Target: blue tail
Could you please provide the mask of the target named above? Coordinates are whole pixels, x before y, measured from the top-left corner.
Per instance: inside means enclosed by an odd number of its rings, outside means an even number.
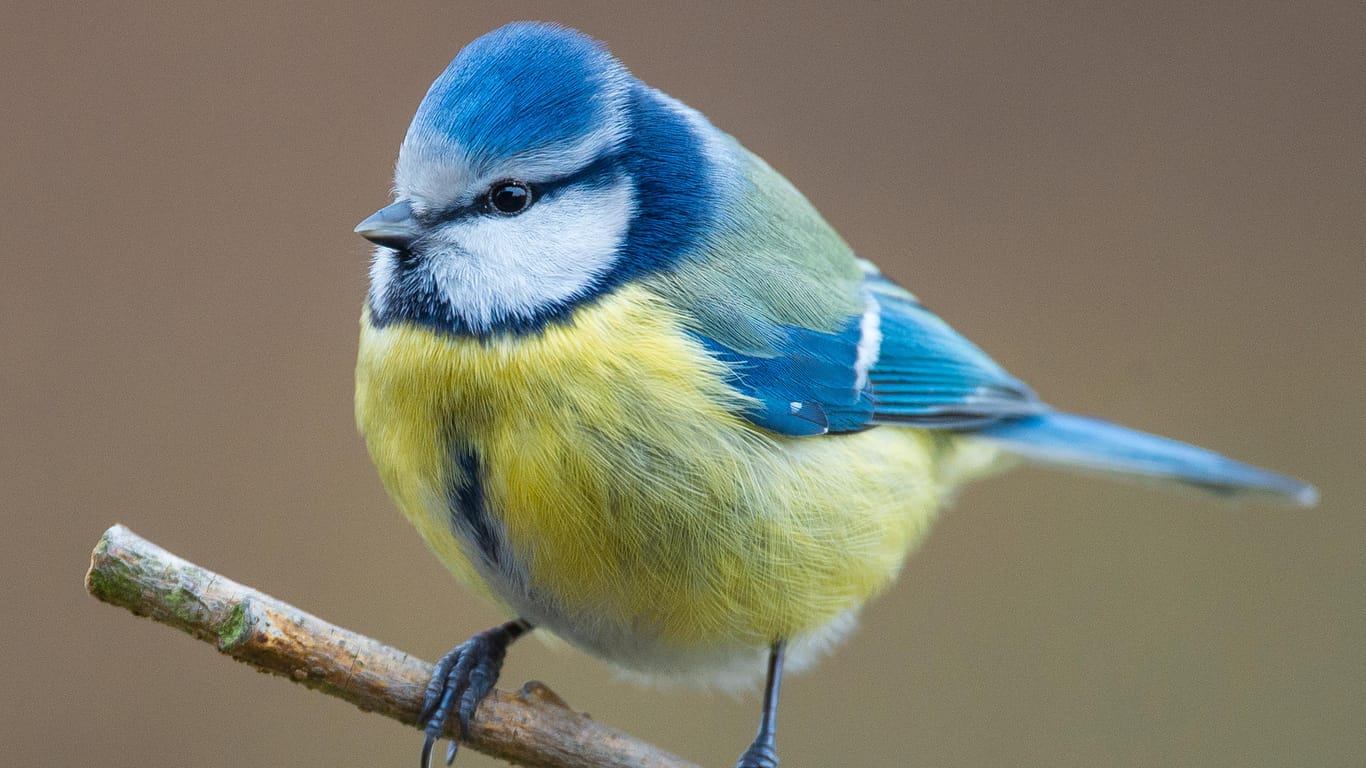
[[[1175,481],[1224,495],[1251,493],[1267,495],[1301,506],[1313,506],[1319,498],[1314,487],[1290,478],[1232,460],[1208,450],[1090,418],[1055,412],[1002,422],[974,432],[976,436],[996,442],[1008,451],[1028,460],[1046,464],[1117,473],[1136,477]]]

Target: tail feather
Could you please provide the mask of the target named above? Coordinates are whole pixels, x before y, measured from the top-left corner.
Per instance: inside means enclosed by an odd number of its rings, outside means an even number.
[[[1315,487],[1291,478],[1235,461],[1208,450],[1090,418],[1057,412],[1043,414],[999,423],[975,432],[975,436],[991,441],[1021,458],[1043,464],[1094,470],[1137,477],[1179,482],[1223,495],[1248,494],[1266,495],[1301,506],[1313,506],[1319,498]]]

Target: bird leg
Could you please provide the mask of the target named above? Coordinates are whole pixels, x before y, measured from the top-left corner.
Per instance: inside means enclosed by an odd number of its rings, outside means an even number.
[[[761,721],[755,740],[739,759],[735,768],[778,768],[779,763],[776,751],[776,720],[783,664],[784,641],[777,641],[771,648]]]

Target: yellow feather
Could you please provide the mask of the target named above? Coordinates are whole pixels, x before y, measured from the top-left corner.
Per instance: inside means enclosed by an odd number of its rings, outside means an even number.
[[[666,304],[639,285],[621,289],[537,334],[501,336],[487,341],[449,337],[409,325],[374,326],[363,316],[357,379],[357,419],[386,487],[428,544],[454,574],[512,611],[546,625],[566,639],[629,668],[661,668],[668,653],[767,647],[774,639],[813,635],[859,606],[893,578],[907,552],[924,534],[950,484],[986,468],[993,457],[984,453],[968,461],[959,442],[942,434],[885,427],[846,435],[792,439],[766,434],[735,414],[744,399],[724,384],[724,369],[690,336]],[[447,489],[457,468],[450,459],[453,443],[478,454],[487,509],[526,583],[476,568],[448,522]],[[949,477],[936,471],[939,465],[955,468]]]

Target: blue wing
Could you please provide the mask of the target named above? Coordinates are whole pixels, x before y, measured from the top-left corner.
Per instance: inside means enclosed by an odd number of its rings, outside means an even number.
[[[971,433],[1020,457],[1041,464],[1102,471],[1138,478],[1173,481],[1224,494],[1255,493],[1306,506],[1316,503],[1317,490],[1297,480],[1243,464],[1204,449],[1097,420],[1050,410],[1025,386],[899,287],[870,271],[862,284],[866,310],[830,333],[789,326],[779,327],[775,355],[743,354],[705,336],[705,344],[731,369],[732,385],[758,403],[745,415],[756,425],[786,436],[803,436],[854,431],[884,423]]]
[[[911,294],[872,271],[862,283],[864,313],[848,318],[832,333],[791,326],[777,327],[774,356],[741,353],[703,335],[703,340],[716,357],[730,367],[733,385],[758,403],[745,414],[756,425],[790,437],[854,431],[885,423],[940,429],[968,429],[1047,410],[1030,389],[1010,375],[983,352],[918,303]]]
[[[1050,410],[1024,385],[923,306],[909,293],[882,277],[870,263],[859,261],[795,188],[759,159],[732,142],[731,149],[741,168],[726,167],[713,191],[725,202],[700,248],[653,277],[652,287],[677,310],[684,325],[726,366],[730,384],[753,400],[745,415],[753,424],[777,434],[795,437],[851,432],[885,424],[950,431],[992,444],[1023,459],[1047,465],[1097,470],[1122,476],[1180,482],[1223,493],[1257,492],[1308,506],[1318,497],[1311,486],[1184,444],[1110,424]]]

